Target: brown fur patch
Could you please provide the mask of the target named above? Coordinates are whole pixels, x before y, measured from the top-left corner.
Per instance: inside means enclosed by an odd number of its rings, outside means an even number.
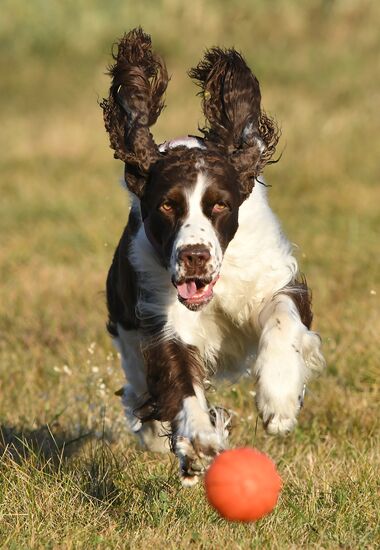
[[[186,345],[178,340],[165,340],[146,347],[143,353],[147,371],[147,379],[149,399],[134,412],[143,421],[154,420],[167,421],[173,421],[180,411],[184,398],[194,395],[194,384],[200,384],[203,376],[203,364],[198,351],[195,347]]]
[[[282,290],[281,293],[287,294],[294,302],[299,312],[301,319],[302,323],[309,329],[311,328],[313,316],[312,309],[312,296],[311,291],[308,287],[305,275],[300,275],[298,279],[295,280]]]
[[[128,258],[128,251],[132,238],[136,234],[140,224],[139,220],[133,210],[131,210],[128,222],[114,255],[113,261],[109,270],[106,284],[108,315],[107,329],[112,336],[117,336],[117,324],[119,324],[126,330],[137,329],[139,326],[139,321],[136,316],[135,311],[137,300],[137,276]]]
[[[202,105],[208,126],[202,130],[206,143],[211,143],[225,150],[227,156],[239,175],[242,193],[246,198],[250,193],[254,185],[254,179],[262,172],[264,167],[270,160],[274,153],[280,134],[279,130],[275,122],[261,110],[261,94],[258,80],[253,74],[240,54],[235,49],[223,50],[216,47],[206,52],[203,60],[194,68],[189,71],[189,76],[196,80],[201,89]],[[264,146],[264,150],[260,151],[260,143]]]
[[[148,238],[160,256],[164,265],[168,265],[172,252],[172,246],[178,230],[187,213],[187,205],[185,195],[196,183],[199,172],[203,172],[210,183],[201,204],[204,214],[210,219],[216,230],[222,249],[225,250],[228,244],[233,237],[238,227],[238,208],[242,201],[237,174],[234,169],[218,151],[214,150],[179,147],[170,150],[163,154],[159,161],[152,167],[147,184],[141,199],[141,211]],[[212,207],[217,202],[228,202],[228,207],[225,212],[212,217]],[[169,202],[173,208],[169,213],[164,213],[159,209],[161,202]]]
[[[144,33],[140,27],[131,31],[119,41],[117,54],[113,56],[115,63],[109,70],[112,80],[108,99],[103,99],[101,104],[106,129],[109,134],[111,148],[115,151],[115,157],[125,162],[125,170],[126,182],[131,191],[140,196],[143,191],[147,176],[150,168],[159,157],[158,148],[154,141],[149,129],[156,121],[164,105],[163,98],[168,82],[167,68],[161,58],[152,51],[150,36]]]

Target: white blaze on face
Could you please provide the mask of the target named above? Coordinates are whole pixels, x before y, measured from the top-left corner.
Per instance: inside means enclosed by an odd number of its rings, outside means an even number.
[[[222,260],[222,252],[218,237],[211,222],[205,215],[202,209],[202,199],[206,190],[208,185],[206,175],[199,172],[196,184],[186,193],[187,209],[187,214],[178,233],[173,246],[170,265],[171,271],[177,281],[186,275],[184,270],[184,266],[178,262],[178,254],[180,250],[189,245],[200,245],[205,247],[210,253],[210,259],[207,264],[207,275],[213,279],[219,274]]]

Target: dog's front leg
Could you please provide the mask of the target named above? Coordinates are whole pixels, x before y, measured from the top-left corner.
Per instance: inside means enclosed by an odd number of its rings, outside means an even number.
[[[257,378],[257,384],[256,403],[266,429],[268,433],[284,435],[293,429],[297,422],[297,415],[302,406],[306,381],[310,378],[312,371],[319,371],[326,365],[320,350],[320,337],[315,333],[309,330],[302,322],[297,302],[288,295],[279,293],[264,307],[259,318],[261,333],[259,344],[258,356],[255,367],[255,374]]]
[[[147,370],[147,384],[150,397],[151,418],[158,420],[171,422],[172,431],[172,447],[180,462],[180,474],[183,485],[189,486],[196,483],[212,458],[224,447],[225,429],[211,420],[207,403],[202,386],[202,381],[204,377],[204,366],[198,351],[195,347],[186,345],[179,340],[173,339],[159,342],[146,348],[144,354]]]

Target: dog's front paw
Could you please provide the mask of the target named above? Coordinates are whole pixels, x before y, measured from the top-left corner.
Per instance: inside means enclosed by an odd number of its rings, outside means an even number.
[[[260,355],[258,361],[258,371],[256,391],[256,405],[266,431],[272,435],[286,435],[294,429],[297,423],[297,417],[303,404],[304,395],[305,367],[300,355],[294,348],[287,351],[285,349],[282,354],[276,354],[272,352]]]
[[[261,413],[262,418],[264,427],[267,433],[271,435],[279,435],[284,436],[291,432],[295,427],[297,423],[297,419],[296,416],[289,417],[277,414],[269,411],[264,411],[266,412]]]
[[[294,429],[297,423],[297,417],[303,405],[305,389],[304,385],[294,389],[287,393],[277,392],[273,391],[273,386],[269,390],[258,383],[256,398],[256,404],[259,414],[262,419],[264,427],[267,433],[271,435],[286,435]]]
[[[174,441],[174,449],[175,453],[179,459],[180,467],[180,476],[182,485],[186,487],[190,487],[196,484],[201,476],[206,470],[215,456],[224,449],[224,444],[219,435],[213,430],[199,431],[191,438],[180,435],[175,436]]]

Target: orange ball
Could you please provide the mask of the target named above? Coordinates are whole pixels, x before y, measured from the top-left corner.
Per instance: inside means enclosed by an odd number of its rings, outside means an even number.
[[[224,451],[217,456],[207,471],[205,477],[205,485],[208,501],[224,518],[234,521],[255,521],[272,511],[276,504],[282,485],[281,479],[272,460],[265,454],[260,452],[256,449],[247,447]]]

